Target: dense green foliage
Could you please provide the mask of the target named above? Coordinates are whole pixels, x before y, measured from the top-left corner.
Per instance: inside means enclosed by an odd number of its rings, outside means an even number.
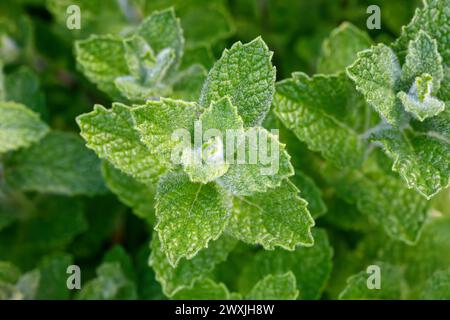
[[[0,299],[450,299],[450,65],[450,0],[335,1],[331,0],[260,1],[256,0],[3,0],[0,9]],[[259,147],[268,141],[270,152],[258,152],[259,161],[250,163],[206,161],[220,157],[232,139],[225,133],[231,130],[245,137],[254,136]],[[373,3],[381,7],[381,29],[366,29],[367,7]],[[80,266],[82,289],[68,290],[69,265]],[[375,264],[381,271],[381,289],[369,289],[367,267]],[[66,9],[73,4],[80,8],[80,29],[67,27],[74,13]],[[219,134],[197,143],[195,135],[200,126],[203,130],[214,129]],[[172,134],[181,129],[195,137],[181,146]],[[236,147],[251,159],[252,149],[238,140]],[[263,157],[277,153],[276,172],[265,173],[274,161]],[[179,162],[174,161],[175,150],[180,153]],[[192,161],[199,154],[203,157],[201,162]]]

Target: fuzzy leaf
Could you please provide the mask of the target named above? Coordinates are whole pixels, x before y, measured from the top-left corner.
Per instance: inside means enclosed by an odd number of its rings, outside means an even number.
[[[200,250],[207,247],[210,240],[215,240],[220,236],[226,225],[229,219],[229,200],[227,195],[214,183],[206,184],[192,183],[185,174],[177,173],[169,173],[160,180],[157,190],[155,211],[156,209],[157,224],[155,228],[158,232],[162,245],[162,249],[166,254],[171,265],[175,266],[182,257],[189,259],[193,258]]]
[[[115,98],[121,96],[115,85],[114,80],[118,77],[129,74],[128,67],[124,58],[126,53],[122,39],[116,36],[107,35],[101,36],[95,35],[91,35],[88,39],[75,42],[75,50],[77,63],[81,70],[89,80],[97,85],[99,89],[105,92]]]
[[[400,125],[403,121],[404,116],[401,104],[397,101],[396,93],[399,88],[399,84],[401,73],[400,65],[394,52],[387,46],[382,43],[369,49],[358,53],[358,58],[352,65],[347,68],[347,74],[355,83],[357,90],[363,94],[368,104],[372,106],[390,125]]]
[[[230,166],[226,174],[218,179],[218,183],[235,195],[250,195],[256,192],[265,192],[269,189],[278,187],[284,179],[294,174],[294,169],[290,161],[291,158],[285,149],[285,145],[280,143],[277,136],[260,127],[253,127],[239,133],[234,145],[237,150],[232,158]],[[230,148],[227,145],[227,153]]]
[[[166,165],[162,160],[152,154],[140,140],[139,133],[133,127],[133,120],[131,114],[131,108],[119,103],[114,103],[111,109],[106,109],[102,106],[96,104],[93,111],[82,115],[77,118],[77,122],[81,130],[81,135],[87,142],[87,147],[95,151],[100,158],[107,160],[117,168],[144,184],[153,184],[158,180],[159,176],[167,170]]]
[[[140,133],[140,140],[147,148],[146,152],[156,157],[166,166],[170,166],[173,148],[179,144],[178,140],[171,138],[175,131],[179,129],[185,129],[189,133],[193,133],[194,123],[197,117],[197,112],[198,106],[194,103],[185,102],[181,100],[162,99],[159,101],[149,101],[143,106],[136,107],[131,110],[132,116],[134,120],[136,130]]]
[[[311,234],[311,229],[314,225],[314,221],[311,217],[306,207],[306,202],[298,196],[299,191],[290,181],[286,180],[280,186],[263,193],[256,193],[252,196],[242,197],[233,197],[233,205],[231,219],[228,225],[227,230],[230,234],[240,240],[250,244],[257,244],[261,245],[268,250],[272,250],[277,246],[289,250],[294,250],[296,246],[301,245],[309,246],[313,245],[313,238]]]
[[[450,184],[450,138],[447,119],[447,127],[441,134],[430,132],[426,133],[409,130],[399,131],[392,129],[388,129],[378,132],[373,135],[373,140],[381,143],[385,151],[394,161],[392,169],[400,174],[407,184],[408,188],[415,188],[420,194],[429,199]],[[434,128],[436,131],[440,128]]]
[[[431,300],[450,300],[450,269],[446,270],[440,271],[435,272],[431,278],[427,281],[422,291],[420,299]]]
[[[204,107],[208,107],[212,101],[216,101],[226,96],[230,98],[232,103],[236,106],[245,126],[251,126],[260,124],[264,118],[270,107],[274,93],[275,73],[275,68],[272,67],[271,60],[272,55],[267,46],[260,37],[246,44],[243,44],[239,42],[233,45],[230,50],[225,50],[221,58],[215,64],[209,73],[201,93],[200,104]]]

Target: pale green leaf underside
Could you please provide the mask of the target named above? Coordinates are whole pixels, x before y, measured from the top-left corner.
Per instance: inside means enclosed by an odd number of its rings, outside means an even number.
[[[272,54],[264,42],[261,38],[258,38],[246,44],[238,42],[233,45],[229,50],[225,50],[221,58],[218,60],[210,71],[203,87],[200,99],[200,104],[204,107],[208,107],[212,101],[216,101],[228,95],[232,103],[236,106],[245,126],[253,126],[261,123],[269,109],[271,104],[274,92],[275,74],[275,69],[271,63]]]
[[[8,151],[15,150],[22,147],[26,147],[40,140],[50,130],[44,122],[40,120],[39,115],[25,106],[24,105],[12,102],[0,102],[0,154]]]
[[[263,193],[256,193],[252,196],[242,197],[233,197],[233,205],[231,219],[228,225],[227,230],[230,234],[240,240],[250,244],[257,244],[261,245],[268,250],[272,250],[276,247],[280,247],[288,250],[293,250],[299,245],[312,246],[314,241],[311,233],[311,229],[314,225],[314,221],[307,210],[305,201],[299,197],[299,191],[290,181],[286,180],[279,187],[271,189]]]
[[[77,118],[77,122],[81,130],[81,135],[87,142],[87,147],[94,150],[100,158],[107,160],[117,168],[144,184],[153,184],[157,182],[160,175],[167,170],[166,165],[162,160],[152,154],[140,140],[139,134],[133,127],[133,122],[131,114],[131,108],[121,104],[114,103],[111,109],[107,109],[97,104],[92,112],[82,115]]]
[[[162,245],[162,249],[166,254],[171,265],[175,266],[182,257],[189,259],[193,258],[201,249],[208,247],[209,241],[217,239],[221,234],[229,219],[229,200],[227,195],[214,183],[205,184],[193,183],[189,180],[188,176],[182,173],[169,173],[160,180],[157,190],[155,211],[156,209],[157,224],[155,228],[158,232]]]
[[[255,285],[249,293],[247,294],[246,299],[251,300],[295,300],[299,294],[296,283],[295,275],[290,271],[284,274],[274,275],[269,274],[257,283]]]
[[[154,233],[151,244],[151,254],[149,262],[150,266],[155,270],[156,278],[161,285],[165,294],[170,298],[180,290],[192,288],[196,282],[207,277],[217,264],[226,260],[229,253],[234,247],[237,241],[227,236],[223,236],[209,244],[208,248],[202,250],[193,258],[189,260],[181,259],[175,268],[170,264],[164,251],[162,250],[158,235]]]

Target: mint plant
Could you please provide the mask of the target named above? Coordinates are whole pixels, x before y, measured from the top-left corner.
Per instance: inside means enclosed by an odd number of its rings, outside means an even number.
[[[355,299],[450,299],[450,228],[449,183],[450,179],[449,48],[448,40],[449,0],[423,0],[416,10],[409,0],[381,1],[382,29],[366,31],[366,3],[359,1],[326,3],[306,1],[283,2],[176,0],[140,1],[47,0],[43,1],[2,1],[0,13],[0,299],[172,299],[176,300]],[[68,23],[80,18],[80,29]],[[68,6],[77,6],[80,16],[74,11],[67,11]],[[374,290],[370,280],[382,285]],[[304,19],[298,21],[298,14],[307,12]]]

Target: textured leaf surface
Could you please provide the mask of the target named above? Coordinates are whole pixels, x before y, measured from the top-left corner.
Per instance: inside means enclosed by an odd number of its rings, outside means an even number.
[[[245,299],[252,300],[295,300],[299,293],[297,289],[295,275],[290,271],[284,274],[274,275],[268,275],[258,282],[247,295]]]
[[[70,255],[61,253],[56,253],[45,257],[39,264],[38,268],[40,276],[39,286],[36,295],[36,299],[43,300],[61,300],[68,299],[71,293],[67,286],[66,282],[69,275],[66,272],[68,267],[73,264],[73,259]]]
[[[258,252],[245,266],[239,279],[239,286],[242,292],[247,292],[260,280],[264,277],[269,274],[277,275],[292,271],[296,277],[299,294],[299,299],[319,299],[328,279],[331,271],[333,250],[329,244],[325,231],[321,230],[314,230],[313,235],[315,242],[313,247],[300,247],[292,252],[283,250],[265,251]]]
[[[15,150],[22,147],[26,147],[40,140],[49,130],[48,126],[43,122],[40,119],[38,114],[27,108],[23,105],[11,102],[0,102],[0,153],[3,153],[7,151]]]
[[[93,35],[86,39],[75,43],[75,50],[77,62],[81,70],[89,80],[97,85],[99,89],[114,97],[120,97],[120,94],[114,84],[114,80],[118,77],[128,74],[128,67],[124,58],[125,54],[125,49],[121,38],[109,35],[101,36]]]
[[[321,54],[319,58],[317,69],[318,73],[332,73],[344,71],[346,67],[350,65],[356,58],[358,52],[368,48],[371,46],[372,42],[370,38],[367,34],[348,22],[344,22],[337,28],[333,30],[328,38],[322,43]]]
[[[166,48],[173,48],[175,55],[175,66],[179,65],[183,51],[184,41],[182,31],[179,20],[175,17],[175,13],[173,9],[168,9],[166,10],[154,12],[141,23],[137,30],[137,34],[144,38],[156,54]]]
[[[216,181],[235,195],[250,195],[256,192],[264,192],[269,189],[278,187],[284,179],[293,175],[294,171],[293,167],[290,161],[291,158],[285,149],[285,145],[280,143],[277,136],[260,127],[253,127],[245,130],[242,134],[237,133],[241,138],[236,141],[235,145],[237,149],[233,162],[226,173]]]
[[[100,171],[100,163],[95,154],[85,148],[83,141],[74,134],[54,131],[50,133],[39,142],[27,149],[21,150],[13,154],[7,161],[5,165],[5,174],[7,183],[12,187],[19,190],[28,191],[35,191],[71,195],[85,194],[89,195],[105,193],[106,189]]]
[[[246,126],[253,126],[261,123],[269,109],[271,104],[274,92],[275,70],[271,63],[272,54],[264,42],[260,37],[244,45],[239,42],[233,45],[230,50],[225,50],[221,58],[215,64],[209,73],[201,94],[200,100],[200,104],[205,107],[209,106],[212,101],[216,101],[223,97],[228,96],[236,107]]]
[[[189,259],[193,258],[200,250],[207,247],[210,240],[215,240],[220,236],[226,225],[229,219],[229,200],[226,194],[214,183],[204,184],[192,183],[185,174],[177,173],[169,173],[161,179],[157,189],[156,202],[155,211],[156,209],[157,224],[155,228],[158,232],[162,245],[162,250],[165,252],[170,263],[175,266],[182,257]]]
[[[311,228],[315,224],[306,207],[306,203],[303,199],[299,197],[299,191],[290,181],[286,180],[277,188],[271,189],[264,193],[257,193],[252,196],[242,197],[234,197],[231,219],[226,230],[239,240],[252,244],[261,244],[266,250],[271,250],[278,246],[290,250],[294,250],[296,246],[301,245],[311,246],[313,243],[313,238],[311,234]]]
[[[275,112],[286,127],[294,132],[298,139],[306,143],[311,150],[320,152],[327,159],[341,166],[348,166],[357,167],[361,162],[366,144],[359,132],[368,128],[360,128],[367,122],[362,118],[366,115],[364,103],[357,94],[351,84],[343,74],[335,75],[317,75],[311,78],[303,73],[294,73],[290,79],[284,80],[277,84],[277,93],[274,100]]]
[[[402,107],[396,97],[396,93],[399,88],[399,82],[401,75],[400,65],[394,52],[387,46],[382,43],[367,50],[363,51],[358,54],[358,59],[352,65],[347,68],[347,73],[351,79],[355,82],[356,89],[363,94],[368,104],[372,106],[387,122],[393,125],[400,125],[404,118]]]
[[[129,107],[121,104],[115,103],[111,109],[107,109],[97,104],[92,112],[82,115],[77,118],[77,122],[81,130],[81,136],[87,141],[87,147],[94,150],[100,158],[106,159],[117,168],[128,174],[144,184],[151,184],[155,183],[160,175],[166,171],[165,165],[159,158],[152,155],[146,147],[140,140],[139,134],[133,127],[133,121]]]
[[[209,244],[208,248],[202,250],[193,258],[189,260],[184,259],[179,262],[176,267],[172,267],[161,247],[161,243],[156,233],[153,236],[151,244],[151,254],[149,262],[150,266],[155,270],[156,278],[160,283],[164,292],[169,297],[171,297],[180,290],[193,287],[196,282],[207,277],[217,264],[226,260],[229,253],[234,247],[237,241],[227,236],[223,236]]]
[[[392,129],[388,129],[378,132],[373,136],[373,140],[380,142],[386,152],[394,161],[392,169],[400,174],[407,184],[408,188],[414,188],[421,194],[428,199],[432,197],[442,189],[448,187],[450,180],[450,139],[448,125],[447,121],[446,128],[442,128],[442,134],[430,132],[416,132],[411,130],[399,131]],[[441,129],[436,127],[435,130]],[[442,115],[447,119],[446,115]]]
[[[147,152],[155,156],[163,163],[167,166],[170,166],[171,157],[173,148],[181,142],[171,137],[176,130],[185,129],[188,133],[192,133],[197,115],[198,106],[194,103],[185,102],[181,100],[162,99],[159,101],[148,101],[146,105],[133,108],[131,112],[135,123],[135,127],[140,134],[140,141],[148,148]]]
[[[132,208],[133,212],[138,216],[150,223],[153,223],[155,219],[154,208],[154,198],[156,191],[154,186],[146,185],[139,182],[114,167],[108,162],[104,161],[102,165],[102,174],[107,186],[119,199],[122,202],[126,205]]]

